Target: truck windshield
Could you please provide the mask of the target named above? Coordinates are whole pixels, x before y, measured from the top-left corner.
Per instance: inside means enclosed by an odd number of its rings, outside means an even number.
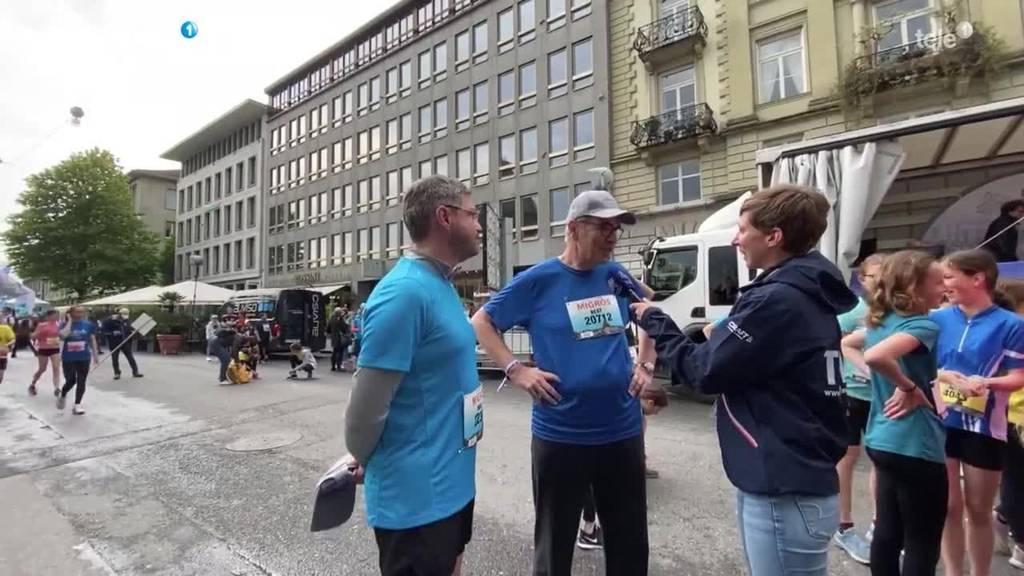
[[[698,256],[698,250],[696,246],[657,250],[647,270],[646,284],[654,291],[653,301],[664,300],[695,281],[697,276]]]

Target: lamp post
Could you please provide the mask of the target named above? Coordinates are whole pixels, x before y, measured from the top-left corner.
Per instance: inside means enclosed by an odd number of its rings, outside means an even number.
[[[192,343],[195,336],[194,331],[197,326],[197,320],[195,315],[195,311],[197,294],[198,279],[200,268],[204,265],[205,261],[204,257],[200,253],[195,253],[189,256],[189,262],[193,272],[193,292],[191,306],[191,318],[192,322],[189,332],[189,351],[192,352]]]

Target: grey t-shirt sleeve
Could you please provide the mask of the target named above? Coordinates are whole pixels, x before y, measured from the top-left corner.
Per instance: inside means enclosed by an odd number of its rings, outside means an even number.
[[[384,428],[392,400],[405,374],[403,372],[362,367],[355,373],[355,382],[345,414],[345,442],[347,450],[361,464],[365,464],[376,447]]]

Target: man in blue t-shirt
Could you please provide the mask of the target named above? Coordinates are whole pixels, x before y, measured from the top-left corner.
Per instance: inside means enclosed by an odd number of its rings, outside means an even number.
[[[451,279],[458,264],[478,253],[479,218],[468,189],[458,181],[436,175],[415,182],[404,196],[404,220],[416,250],[401,259],[374,289],[362,313],[361,346],[354,386],[346,412],[345,441],[355,463],[364,466],[367,521],[375,530],[382,575],[458,576],[463,550],[471,538],[475,487],[475,446],[483,435],[483,397],[476,369],[475,336]]]
[[[624,224],[635,224],[635,215],[621,209],[608,191],[592,190],[578,195],[569,207],[565,249],[561,256],[541,262],[517,276],[485,305],[472,319],[479,341],[491,358],[504,368],[507,380],[531,394],[535,401],[532,418],[533,491],[536,516],[534,575],[569,575],[579,519],[587,492],[592,485],[596,509],[605,530],[606,573],[610,576],[647,574],[648,550],[644,450],[639,393],[652,381],[654,349],[646,334],[641,334],[637,365],[631,359],[625,329],[630,320],[627,296],[642,298],[642,289],[619,264],[609,261]],[[515,326],[525,327],[531,338],[535,368],[517,361],[499,334]]]

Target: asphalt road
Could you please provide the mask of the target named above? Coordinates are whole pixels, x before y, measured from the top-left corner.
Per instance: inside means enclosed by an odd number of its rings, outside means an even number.
[[[47,375],[36,398],[25,392],[36,359],[26,355],[13,360],[0,389],[0,570],[4,576],[92,575],[359,575],[376,573],[377,549],[362,516],[361,496],[354,519],[340,529],[318,534],[308,532],[312,484],[343,452],[341,433],[351,377],[323,371],[313,381],[286,381],[283,361],[263,369],[263,378],[245,386],[217,386],[215,366],[198,357],[139,356],[145,378],[114,381],[108,364],[91,375],[83,417],[56,410]],[[652,575],[734,576],[744,573],[734,521],[734,492],[723,475],[710,407],[677,400],[649,423],[647,443],[650,462],[662,475],[649,483],[649,525]],[[525,575],[531,572],[533,510],[530,493],[528,397],[509,388],[496,395],[494,382],[487,384],[486,435],[479,448],[474,539],[466,554],[465,575]],[[574,575],[603,575],[601,552],[577,552]],[[869,572],[838,553],[832,553],[830,574],[863,576]],[[866,472],[858,471],[857,520],[866,521]],[[1012,573],[1001,559],[995,575]]]

